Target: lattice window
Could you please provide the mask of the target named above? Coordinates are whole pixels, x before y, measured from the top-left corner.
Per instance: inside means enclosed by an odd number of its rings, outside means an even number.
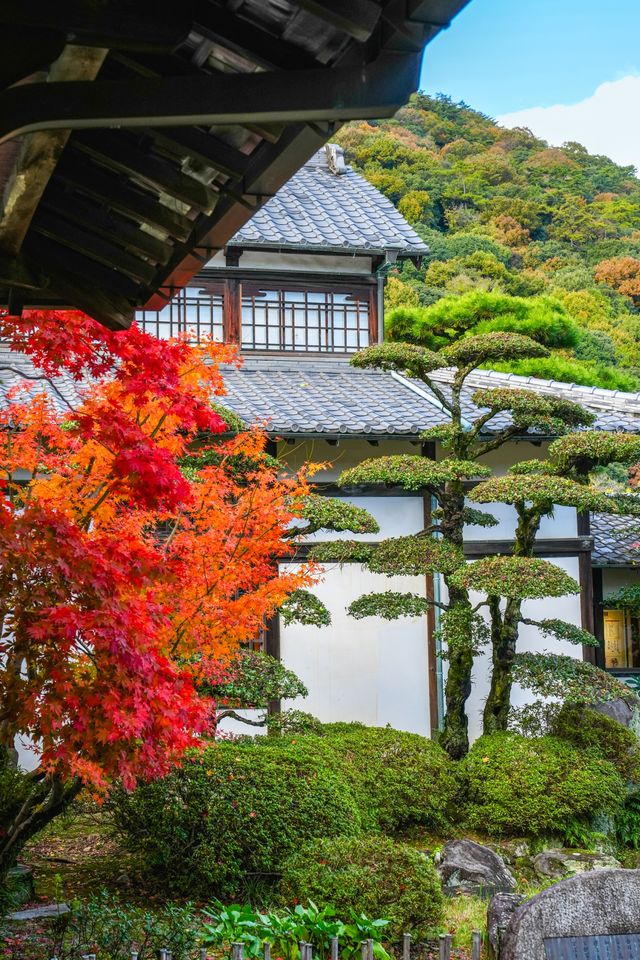
[[[136,315],[136,320],[143,329],[159,338],[165,339],[176,336],[181,333],[188,332],[190,341],[197,343],[207,338],[212,338],[222,341],[224,337],[223,318],[223,299],[222,294],[198,287],[187,287],[178,292],[161,311],[139,311]]]
[[[293,352],[354,352],[369,345],[369,304],[367,299],[354,294],[313,290],[298,291],[271,289],[243,293],[241,309],[242,336],[242,349]]]

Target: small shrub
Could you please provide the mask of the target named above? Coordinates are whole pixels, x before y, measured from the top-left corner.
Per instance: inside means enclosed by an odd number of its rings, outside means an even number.
[[[370,829],[396,833],[416,825],[435,830],[446,827],[450,810],[459,789],[455,764],[435,742],[419,735],[386,728],[365,727],[359,724],[323,724],[320,735],[309,735],[281,739],[280,748],[286,751],[292,747],[298,751],[304,750],[309,756],[322,756],[350,782],[360,806],[364,824]]]
[[[625,798],[622,807],[618,812],[615,819],[616,841],[623,847],[627,847],[635,850],[640,850],[640,790],[636,790],[629,793]]]
[[[200,923],[191,904],[179,905],[169,903],[154,910],[122,903],[104,891],[85,903],[73,902],[71,913],[62,915],[43,927],[21,931],[12,938],[6,938],[3,956],[11,960],[43,960],[50,957],[57,957],[61,960],[79,960],[93,954],[105,960],[130,960],[134,949],[139,960],[154,960],[162,949],[169,951],[174,960],[197,960],[200,954],[198,947]]]
[[[483,737],[475,743],[461,765],[466,795],[465,821],[468,826],[494,836],[564,834],[567,822],[588,824],[595,815],[613,816],[619,810],[624,792],[624,785],[613,764],[589,753],[585,753],[555,737],[526,738],[515,734],[498,733]]]
[[[552,722],[550,733],[572,744],[581,751],[589,750],[614,764],[620,775],[625,781],[640,782],[640,741],[635,733],[616,720],[592,710],[573,704],[565,704]]]
[[[348,783],[322,757],[315,758],[292,747],[286,752],[250,742],[216,744],[164,779],[142,786],[132,793],[116,792],[112,801],[115,821],[127,846],[142,853],[147,868],[170,889],[194,895],[232,897],[250,890],[255,892],[277,881],[283,861],[307,839],[360,833],[360,812]]]
[[[322,728],[321,721],[308,712],[291,709],[268,715],[267,720],[268,730],[270,734],[279,734],[292,735],[312,733],[320,733]]]
[[[285,903],[310,900],[319,904],[331,903],[338,916],[348,916],[350,912],[364,913],[369,917],[383,917],[391,920],[386,932],[389,941],[398,940],[405,931],[419,938],[425,938],[441,923],[443,915],[443,899],[439,879],[434,866],[426,857],[407,845],[395,843],[386,837],[324,839],[307,844],[286,863],[279,889],[280,898]]]

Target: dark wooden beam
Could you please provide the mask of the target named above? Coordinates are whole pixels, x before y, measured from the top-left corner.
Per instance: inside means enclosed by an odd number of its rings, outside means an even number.
[[[308,69],[319,65],[317,60],[309,53],[301,47],[288,42],[235,15],[225,3],[213,3],[208,0],[196,0],[195,17],[195,29],[207,38],[215,40],[249,60],[267,69]]]
[[[18,26],[29,29],[49,30],[57,34],[63,32],[69,42],[116,49],[171,51],[187,38],[193,22],[193,0],[182,0],[177,4],[171,0],[137,0],[133,3],[97,3],[93,0],[59,0],[54,5],[48,0],[2,0],[0,7],[0,24]]]
[[[40,131],[26,136],[21,144],[12,174],[5,187],[0,216],[0,251],[15,255],[19,252],[35,211],[70,135],[70,130],[59,129],[51,131]],[[106,57],[107,50],[77,46],[67,46],[51,67],[48,78],[53,82],[63,82],[94,79]]]
[[[140,227],[138,223],[112,211],[107,211],[96,203],[56,184],[50,184],[41,202],[41,209],[50,211],[56,215],[81,226],[90,225],[92,231],[125,249],[139,254],[158,264],[166,262],[174,249],[171,244],[158,238]]]
[[[115,244],[93,233],[90,221],[85,228],[69,222],[54,214],[40,210],[31,228],[34,232],[51,239],[62,245],[78,252],[139,282],[147,284],[151,282],[155,274],[155,266],[147,261],[128,253]]]
[[[181,152],[199,162],[210,166],[224,174],[234,178],[242,177],[246,171],[250,157],[242,153],[219,138],[196,127],[161,128],[147,128],[143,131],[145,135],[154,139],[160,144],[165,143],[175,152]]]
[[[0,143],[24,133],[57,128],[92,129],[111,126],[124,127],[272,123],[361,119],[392,116],[417,86],[421,59],[417,53],[399,55],[383,53],[377,60],[365,66],[299,71],[281,71],[231,75],[223,74],[115,81],[33,84],[13,87],[0,93]]]
[[[180,241],[188,240],[194,224],[188,218],[165,205],[149,194],[137,189],[129,182],[123,178],[102,170],[79,156],[65,156],[56,173],[56,180],[61,179],[75,189],[102,202],[106,209],[113,209],[141,222],[157,228]]]
[[[591,548],[590,538],[573,538],[565,540],[541,540],[536,543],[534,555],[544,557],[580,556],[584,554],[589,555]],[[465,556],[473,558],[496,555],[513,555],[513,540],[505,541],[467,541],[464,545]],[[296,559],[306,559],[311,548],[321,541],[317,541],[312,544],[301,544],[296,547]],[[339,492],[344,495],[351,492],[343,490]],[[370,541],[370,546],[375,546],[375,541]]]
[[[536,541],[534,550],[535,556],[577,556],[583,554],[590,556],[593,544],[592,538],[588,536],[578,536],[570,538],[541,538]],[[465,556],[476,557],[494,555],[509,555],[513,554],[514,540],[492,540],[488,539],[476,541],[465,541],[464,546]]]
[[[215,205],[217,197],[216,193],[199,180],[184,173],[176,166],[141,148],[133,138],[111,131],[87,131],[74,137],[71,144],[73,149],[85,153],[94,159],[102,166],[115,171],[129,174],[176,199],[201,211],[210,212]]]
[[[42,264],[42,268],[49,276],[52,289],[58,290],[56,272],[60,270],[67,275],[84,280],[89,289],[101,290],[110,295],[114,295],[123,300],[129,301],[131,305],[135,303],[140,292],[140,284],[114,269],[97,262],[75,250],[60,246],[59,242],[34,233],[29,235],[25,244],[25,252],[33,259]]]
[[[297,6],[325,22],[330,24],[353,38],[362,42],[367,41],[372,34],[380,18],[381,6],[371,0],[351,0],[347,3],[342,0],[296,0]]]

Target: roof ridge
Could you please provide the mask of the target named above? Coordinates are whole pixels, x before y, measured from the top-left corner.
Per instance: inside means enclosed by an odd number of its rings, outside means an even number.
[[[499,371],[477,369],[467,376],[466,383],[471,385],[481,383],[484,387],[489,382],[500,382],[512,385],[516,384],[541,393],[552,393],[563,392],[586,396],[590,406],[608,408],[623,409],[628,412],[630,404],[637,405],[637,412],[640,416],[640,392],[629,392],[541,378]],[[450,383],[453,376],[453,368],[442,368],[430,374],[436,380]]]

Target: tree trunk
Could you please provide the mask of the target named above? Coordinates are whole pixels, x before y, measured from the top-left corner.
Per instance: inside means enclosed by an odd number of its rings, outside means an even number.
[[[14,807],[0,823],[1,832],[0,843],[0,884],[4,881],[9,870],[15,865],[17,858],[27,842],[66,809],[82,788],[82,783],[78,778],[66,783],[56,776],[40,776],[35,772],[31,775],[26,775],[32,784],[19,809]]]
[[[507,598],[504,614],[501,613],[499,597],[488,597],[491,622],[492,656],[492,675],[489,695],[486,701],[483,716],[483,732],[487,734],[507,729],[513,681],[512,676],[516,653],[523,600],[516,598]],[[514,541],[513,556],[528,557],[533,556],[536,537],[539,528],[542,512],[538,507],[527,507],[525,501],[515,503],[518,519]]]
[[[483,716],[483,733],[487,734],[507,730],[513,680],[512,675],[516,652],[522,601],[518,599],[507,599],[504,615],[500,612],[500,599],[496,597],[488,597],[491,617],[492,653],[492,671],[490,691],[485,704]]]
[[[443,731],[439,741],[448,754],[454,759],[461,759],[469,750],[468,723],[466,712],[466,703],[471,693],[473,660],[473,645],[471,637],[467,637],[462,643],[450,645],[447,651],[448,667],[445,689],[445,713]],[[440,525],[443,538],[462,549],[464,520],[463,515],[465,501],[464,486],[459,482],[448,483],[445,493],[441,496],[440,503],[443,516]],[[451,584],[450,578],[445,575],[444,579],[447,587],[449,609],[458,606],[470,606],[468,592]]]
[[[439,742],[452,759],[461,759],[469,750],[468,719],[466,713],[466,703],[471,691],[471,681],[473,661],[473,655],[470,649],[450,650],[447,677],[445,689],[445,708],[444,727]]]

